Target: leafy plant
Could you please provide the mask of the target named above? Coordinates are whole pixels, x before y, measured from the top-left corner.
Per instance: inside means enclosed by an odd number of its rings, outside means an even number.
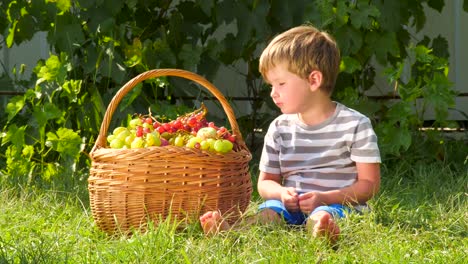
[[[124,82],[144,71],[157,68],[180,68],[198,73],[210,80],[214,80],[221,67],[245,77],[242,94],[251,98],[251,113],[238,119],[244,136],[252,151],[257,154],[262,144],[262,137],[269,123],[279,113],[269,99],[269,88],[264,85],[257,69],[259,52],[274,35],[293,26],[310,23],[333,34],[338,42],[342,52],[341,70],[334,98],[370,116],[375,124],[385,157],[403,155],[415,145],[413,139],[421,126],[425,110],[432,107],[436,113],[435,127],[451,125],[447,120],[447,107],[453,107],[454,92],[447,76],[447,41],[441,37],[416,39],[411,32],[421,30],[425,22],[424,5],[441,12],[444,0],[401,1],[363,0],[333,1],[324,0],[302,1],[263,0],[257,1],[230,1],[206,0],[201,1],[135,0],[60,0],[29,1],[13,0],[8,3],[0,2],[0,30],[5,38],[3,45],[7,47],[28,41],[39,31],[46,32],[51,54],[47,60],[39,61],[30,80],[19,82],[13,77],[1,79],[14,84],[16,90],[25,92],[23,96],[12,97],[5,107],[7,115],[0,116],[1,137],[0,156],[3,178],[33,185],[41,178],[44,184],[56,178],[63,182],[72,182],[90,164],[84,153],[90,150],[99,131],[102,117],[111,98]],[[143,113],[150,108],[152,112],[173,117],[196,106],[207,94],[182,80],[170,78],[163,78],[144,82],[125,98],[112,120],[117,125],[134,112]],[[368,91],[375,86],[375,78],[380,76],[377,66],[386,68],[384,75],[395,89],[390,96],[400,101],[380,101],[368,96]],[[435,132],[428,140],[438,143],[440,138]],[[66,175],[68,180],[60,179],[58,175]]]

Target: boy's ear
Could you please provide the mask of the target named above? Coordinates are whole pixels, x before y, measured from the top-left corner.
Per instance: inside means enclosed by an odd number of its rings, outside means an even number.
[[[308,77],[309,85],[311,86],[311,90],[314,91],[318,90],[321,86],[322,82],[322,78],[323,76],[321,72],[316,70],[315,70],[311,72]]]

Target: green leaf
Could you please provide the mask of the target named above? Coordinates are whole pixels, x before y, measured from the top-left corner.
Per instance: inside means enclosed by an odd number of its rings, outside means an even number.
[[[76,49],[78,49],[85,41],[85,37],[83,33],[81,23],[78,19],[68,12],[68,13],[56,17],[55,28],[54,30],[49,31],[48,38],[47,38],[50,43],[55,46],[56,50],[62,52],[66,52],[70,54]]]
[[[406,85],[400,83],[398,86],[398,94],[400,95],[401,99],[407,102],[413,102],[418,98],[422,96],[422,88],[418,85],[413,82],[415,81],[411,81]]]
[[[22,96],[15,96],[8,102],[6,108],[6,112],[8,113],[8,117],[7,122],[11,121],[23,108],[25,104],[24,97]]]
[[[437,37],[432,40],[432,44],[431,47],[435,56],[444,58],[448,59],[450,55],[449,50],[449,46],[448,42],[445,38],[440,35],[437,36]]]
[[[83,80],[67,80],[62,86],[62,88],[64,92],[61,96],[65,96],[69,98],[71,102],[76,102],[78,94],[80,93]]]
[[[58,152],[63,156],[76,157],[80,152],[82,148],[82,141],[78,133],[70,129],[66,128],[59,128],[56,133],[50,132],[47,133],[47,137],[46,146],[47,146]]]
[[[61,13],[66,12],[71,8],[71,1],[69,0],[46,0],[47,3],[52,2],[52,3],[56,3],[57,8],[62,11],[61,12]]]
[[[33,111],[33,115],[37,122],[39,126],[39,128],[43,128],[49,120],[60,118],[62,116],[62,112],[55,104],[49,103],[45,103],[44,105],[40,105],[34,106]]]
[[[155,56],[149,56],[145,53],[145,62],[149,64],[149,61],[154,61],[155,57],[160,61],[164,63],[163,65],[176,65],[177,60],[168,43],[160,39],[154,41],[152,45],[152,50],[154,50],[154,54]]]
[[[357,5],[357,9],[350,9],[350,15],[351,23],[354,27],[358,29],[362,27],[367,29],[371,28],[372,23],[375,19],[376,18],[380,16],[380,12],[377,8],[377,7],[369,3],[369,1],[361,0],[359,0]]]
[[[221,24],[225,23],[226,25],[229,24],[236,18],[234,10],[242,8],[243,10],[244,6],[241,4],[236,3],[233,1],[222,1],[216,5],[216,9],[215,13],[217,14],[216,18],[217,20],[217,24],[221,25]]]
[[[104,0],[104,4],[103,8],[110,11],[111,15],[112,16],[116,16],[122,9],[126,1],[127,0]],[[102,10],[102,7],[101,8]]]
[[[56,81],[59,83],[63,83],[66,77],[67,71],[67,69],[64,64],[60,61],[59,57],[55,55],[51,55],[47,60],[44,66],[40,67],[39,71],[37,74],[39,78],[36,82],[36,86],[44,82],[47,82]]]
[[[123,112],[126,109],[141,95],[142,91],[142,83],[138,83],[130,92],[126,94],[126,96],[122,98],[122,100],[119,105],[119,110]]]
[[[24,14],[17,22],[17,23],[15,27],[15,41],[18,45],[22,41],[31,40],[31,39],[34,35],[36,33],[35,28],[36,21],[35,20],[32,16],[28,14]]]
[[[139,38],[134,38],[133,41],[132,45],[126,45],[124,51],[126,58],[128,58],[125,62],[126,66],[129,67],[134,67],[141,63],[142,61],[143,46]]]
[[[453,85],[447,77],[441,73],[435,72],[432,79],[425,79],[427,84],[423,90],[425,100],[433,107],[436,113],[436,121],[442,121],[446,119],[448,115],[448,109],[455,106],[454,92],[450,89]]]
[[[42,179],[47,180],[47,181],[51,179],[53,177],[57,175],[58,175],[60,165],[57,163],[47,163],[46,162],[45,167],[42,168],[41,175]]]
[[[335,33],[335,37],[338,43],[342,53],[344,56],[356,53],[362,46],[363,42],[362,35],[360,31],[348,25],[345,25],[337,30]]]
[[[270,32],[269,27],[265,18],[268,14],[269,10],[269,4],[265,2],[261,5],[257,5],[251,9],[247,4],[247,3],[240,4],[231,6],[231,4],[224,6],[222,4],[218,5],[217,13],[231,12],[236,18],[237,28],[239,29],[236,34],[230,33],[224,38],[223,43],[225,45],[226,49],[223,55],[223,60],[229,63],[240,58],[249,59],[244,56],[250,57],[250,49],[255,47],[250,45],[254,35],[256,39],[264,40],[270,37]],[[220,10],[228,7],[232,9],[224,10]],[[230,2],[234,2],[232,1],[224,1],[221,3]]]
[[[285,28],[289,28],[295,25],[299,24],[303,22],[304,12],[307,1],[271,1],[271,7],[270,11],[275,20],[277,20],[281,27]]]
[[[342,58],[340,65],[340,71],[349,73],[353,73],[354,72],[362,69],[360,62],[353,58],[348,56],[346,56]]]
[[[15,35],[16,27],[18,21],[14,21],[11,27],[9,28],[9,32],[7,37],[6,40],[7,47],[10,48],[12,47]]]
[[[466,12],[468,12],[468,0],[464,0],[463,5],[463,10]]]
[[[210,16],[211,15],[211,11],[215,6],[215,1],[213,0],[199,0],[195,2],[201,7],[202,10],[205,14],[206,15]]]
[[[423,63],[427,63],[430,64],[434,60],[434,56],[430,53],[433,51],[424,46],[420,45],[418,45],[415,49],[416,60]]]
[[[404,1],[372,1],[376,6],[378,8],[381,15],[378,19],[379,23],[383,30],[387,30],[391,32],[396,32],[400,29],[401,25],[406,24],[405,17],[404,13],[409,11],[405,11],[405,5]]]
[[[372,31],[366,35],[366,43],[371,46],[375,53],[376,58],[379,63],[383,65],[387,65],[387,59],[389,53],[394,56],[398,56],[399,52],[399,48],[398,43],[396,36],[394,32],[382,32]]]
[[[317,2],[317,6],[320,11],[316,13],[320,13],[321,23],[320,27],[324,28],[331,24],[332,24],[335,19],[335,14],[333,5],[332,1],[326,0],[318,0]]]
[[[338,1],[336,8],[334,8],[335,14],[335,21],[334,26],[337,27],[341,27],[346,24],[347,24],[350,17],[349,13],[351,9],[352,8],[349,8],[345,1]]]
[[[380,144],[384,150],[392,154],[397,155],[401,154],[401,150],[406,150],[410,147],[412,143],[412,139],[410,131],[406,126],[400,127],[402,126],[396,126],[389,123],[383,122],[377,124],[376,129],[378,132]]]
[[[200,58],[202,51],[201,47],[196,46],[196,47],[191,46],[193,45],[188,44],[184,44],[178,56],[181,61],[182,61],[183,67],[184,69],[192,71],[197,71],[196,68],[197,64],[200,62]]]
[[[384,71],[385,76],[387,77],[388,83],[392,84],[400,81],[400,78],[405,67],[405,64],[403,63],[398,62],[395,66],[386,68]]]
[[[18,149],[22,148],[25,142],[25,131],[27,127],[26,125],[22,126],[18,128],[16,124],[11,124],[13,125],[8,126],[7,131],[6,133],[2,133],[1,135],[2,139],[2,146],[9,142],[11,142]]]
[[[404,123],[407,122],[404,120],[408,119],[408,117],[412,115],[412,110],[411,103],[409,102],[404,101],[400,101],[392,105],[392,106],[387,112],[385,118],[386,116],[386,120],[391,124]]]
[[[430,0],[428,1],[427,2],[428,6],[436,10],[440,13],[443,9],[445,4],[444,1],[445,0]]]
[[[32,145],[25,145],[22,150],[22,155],[26,160],[30,160],[32,156],[33,156],[35,152],[34,150],[34,146]]]

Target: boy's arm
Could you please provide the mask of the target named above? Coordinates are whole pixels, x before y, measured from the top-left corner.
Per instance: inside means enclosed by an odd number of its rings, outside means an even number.
[[[380,163],[356,163],[357,171],[358,175],[355,183],[347,187],[337,190],[329,191],[324,193],[324,198],[323,202],[326,204],[331,204],[335,203],[344,204],[348,203],[355,204],[362,204],[366,202],[370,199],[379,191],[380,187]]]
[[[258,191],[261,197],[266,200],[278,200],[282,201],[286,208],[291,211],[299,211],[298,199],[298,195],[294,187],[285,187],[281,185],[281,176],[278,174],[267,173],[262,171],[260,171],[258,182]]]
[[[281,193],[283,190],[283,186],[281,186],[281,176],[278,174],[267,173],[267,172],[260,171],[257,188],[258,186],[258,191],[261,197],[266,200],[273,199],[279,200],[281,197]]]
[[[322,192],[315,192],[307,193],[299,197],[300,203],[303,201],[308,205],[301,206],[301,210],[310,211],[321,205],[328,204],[363,204],[373,197],[379,190],[380,186],[380,163],[356,163],[358,176],[356,182],[347,187],[337,190]],[[311,201],[304,201],[311,199]]]

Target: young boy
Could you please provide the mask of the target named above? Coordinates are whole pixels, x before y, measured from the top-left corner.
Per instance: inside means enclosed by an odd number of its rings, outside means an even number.
[[[265,81],[271,85],[271,97],[283,113],[272,122],[265,137],[259,168],[258,192],[266,201],[260,205],[257,220],[262,223],[284,221],[293,225],[305,225],[314,236],[326,236],[334,243],[340,232],[335,219],[345,216],[345,212],[352,212],[366,206],[366,202],[378,192],[380,184],[380,156],[376,137],[369,119],[358,112],[330,99],[339,71],[340,53],[336,43],[330,35],[311,26],[300,26],[291,29],[275,37],[261,54],[259,69]],[[213,234],[230,228],[219,213],[215,211],[206,213],[199,218],[205,234]]]

